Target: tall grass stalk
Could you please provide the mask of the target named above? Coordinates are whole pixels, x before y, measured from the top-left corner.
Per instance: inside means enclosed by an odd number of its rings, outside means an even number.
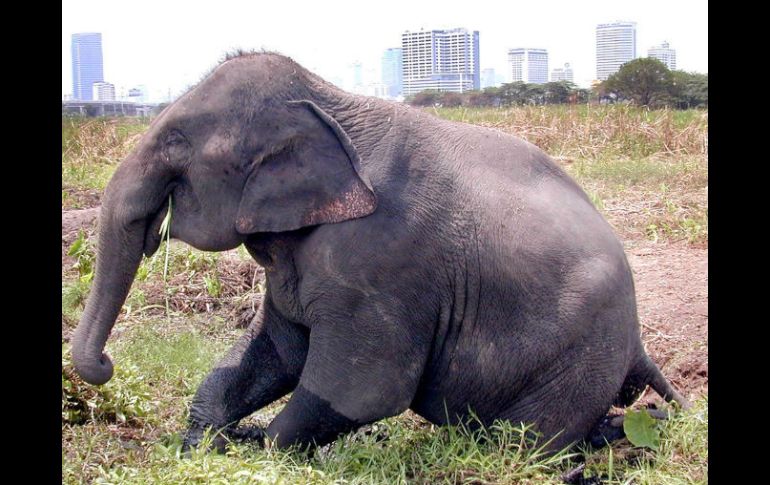
[[[167,213],[162,222],[159,232],[162,239],[165,239],[165,252],[164,271],[163,275],[164,285],[165,301],[167,322],[170,322],[170,307],[169,298],[168,275],[169,258],[170,248],[170,228],[172,216],[172,196],[170,193]]]

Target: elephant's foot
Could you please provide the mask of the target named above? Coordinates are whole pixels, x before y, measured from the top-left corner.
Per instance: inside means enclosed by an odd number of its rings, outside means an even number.
[[[595,449],[601,448],[614,441],[624,438],[625,434],[623,427],[624,415],[607,415],[596,425],[585,439],[585,442],[589,444]]]
[[[183,453],[189,456],[192,450],[199,448],[207,433],[211,436],[211,442],[208,451],[215,450],[220,453],[224,453],[229,442],[246,442],[255,443],[260,446],[264,446],[266,434],[262,428],[255,426],[246,426],[217,429],[213,426],[209,425],[202,425],[196,423],[189,426],[184,438],[182,448]]]
[[[262,447],[265,445],[265,440],[266,434],[263,428],[256,426],[242,426],[233,429],[226,432],[229,438],[234,441],[255,443]]]

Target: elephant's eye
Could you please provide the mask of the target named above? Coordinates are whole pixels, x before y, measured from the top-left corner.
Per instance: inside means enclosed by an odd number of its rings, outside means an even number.
[[[171,130],[166,136],[164,142],[164,147],[163,151],[166,162],[185,161],[190,154],[190,144],[182,133],[176,130]]]
[[[172,130],[174,131],[170,131],[166,137],[165,144],[167,145],[171,145],[187,143],[186,139],[182,133],[176,130]]]

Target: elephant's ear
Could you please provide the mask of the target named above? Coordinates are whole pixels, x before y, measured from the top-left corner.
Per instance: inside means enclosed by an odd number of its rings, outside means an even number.
[[[284,148],[262,160],[246,181],[237,215],[236,228],[241,234],[288,231],[319,224],[335,223],[366,216],[376,209],[376,198],[369,181],[362,171],[357,153],[349,137],[334,119],[310,101],[296,101],[289,104],[289,122],[295,135]]]

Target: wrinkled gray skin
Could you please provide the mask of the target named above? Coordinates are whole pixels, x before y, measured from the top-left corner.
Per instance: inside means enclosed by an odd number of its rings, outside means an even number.
[[[346,94],[279,54],[247,54],[228,60],[156,118],[136,148],[119,167],[105,192],[101,215],[96,275],[86,308],[72,341],[74,366],[85,381],[99,385],[112,377],[112,364],[102,351],[142,258],[159,248],[158,230],[171,193],[174,205],[171,236],[204,251],[224,251],[244,244],[266,271],[267,291],[259,314],[241,339],[203,382],[193,401],[186,446],[195,446],[208,426],[237,436],[264,437],[260,431],[238,431],[238,420],[293,391],[290,401],[264,432],[280,446],[324,444],[357,427],[411,409],[434,423],[458,422],[472,410],[485,425],[497,418],[534,423],[556,449],[590,436],[613,404],[629,405],[649,383],[663,397],[684,403],[645,354],[640,338],[632,275],[620,242],[580,188],[536,146],[498,131],[441,120],[406,105]]]

